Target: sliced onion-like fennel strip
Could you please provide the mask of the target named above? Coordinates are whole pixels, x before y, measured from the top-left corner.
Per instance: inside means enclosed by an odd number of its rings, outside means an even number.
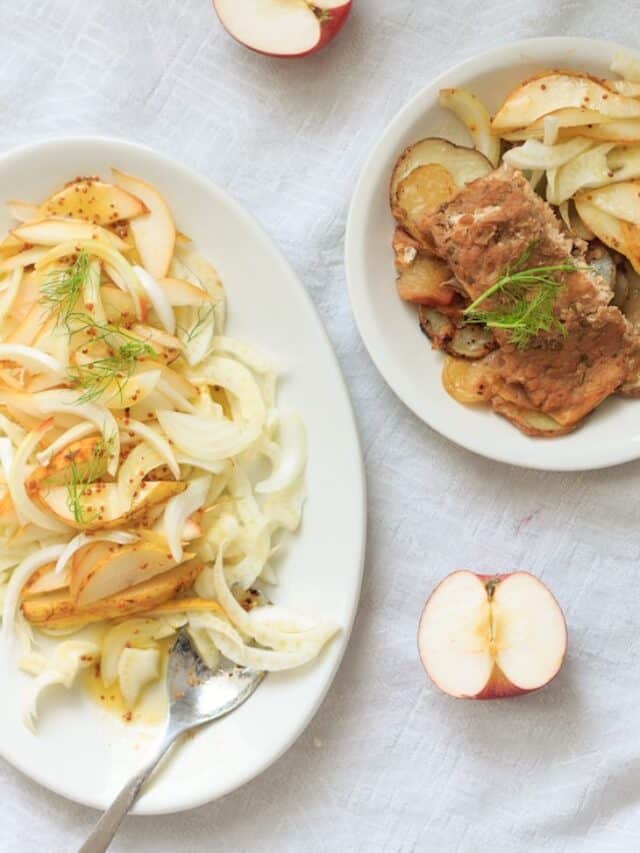
[[[25,485],[30,471],[28,460],[42,438],[53,426],[53,420],[49,419],[27,435],[18,448],[15,454],[8,478],[7,483],[13,504],[18,516],[23,524],[29,522],[43,529],[57,533],[68,533],[69,527],[35,505],[28,495]]]
[[[0,466],[4,477],[4,481],[8,484],[15,455],[13,444],[9,438],[2,437],[0,440]]]
[[[84,422],[71,427],[67,430],[47,447],[42,451],[35,454],[39,464],[43,466],[48,465],[52,458],[70,444],[87,437],[95,432],[99,431],[95,423],[89,422]]]
[[[165,293],[155,279],[142,267],[138,265],[134,265],[133,270],[137,276],[140,284],[145,292],[165,330],[171,334],[174,334],[176,326],[174,311]]]
[[[26,557],[14,570],[9,581],[6,592],[3,609],[3,622],[2,629],[5,641],[9,642],[15,630],[15,625],[22,588],[36,570],[49,563],[57,561],[65,548],[65,544],[57,544],[42,549]]]
[[[223,547],[219,547],[213,575],[216,598],[234,626],[260,644],[274,649],[278,651],[295,652],[311,646],[317,650],[337,631],[333,624],[322,624],[296,631],[279,631],[275,625],[266,623],[264,619],[259,622],[252,618],[252,611],[246,612],[234,597],[227,584],[223,567]]]
[[[78,403],[77,398],[77,392],[70,389],[55,389],[48,391],[41,392],[35,396],[36,405],[41,412],[54,414],[58,413],[69,414],[88,421],[94,424],[102,434],[106,444],[109,457],[107,469],[110,474],[115,475],[118,467],[120,448],[120,441],[117,423],[112,413],[105,407],[92,403]]]
[[[17,363],[34,373],[45,371],[53,374],[60,379],[64,377],[65,373],[65,367],[56,359],[44,352],[36,348],[19,344],[4,343],[0,343],[0,361],[5,360]]]
[[[70,560],[76,552],[88,544],[100,541],[106,541],[124,545],[131,544],[139,539],[138,535],[125,531],[116,531],[110,531],[100,532],[90,535],[84,532],[79,533],[68,542],[57,560],[53,571],[56,574],[62,574]]]
[[[243,641],[241,635],[227,622],[221,618],[211,613],[192,613],[189,619],[190,626],[197,629],[204,629],[211,633],[214,642],[224,656],[241,666],[268,671],[280,671],[301,666],[316,657],[320,650],[317,644],[309,644],[294,651],[266,650],[246,645]],[[337,627],[332,633],[337,633]]]
[[[190,378],[195,385],[203,383],[222,387],[231,394],[230,404],[234,412],[234,417],[238,416],[246,423],[262,427],[266,418],[266,406],[259,387],[254,376],[249,369],[236,360],[219,356],[211,356],[200,365]]]
[[[37,261],[36,268],[41,268],[68,255],[73,255],[83,250],[93,257],[97,257],[115,270],[118,276],[118,280],[114,280],[117,286],[124,282],[126,290],[133,298],[137,319],[143,319],[145,312],[141,297],[145,295],[132,267],[116,249],[96,240],[77,240],[56,245]]]
[[[0,413],[0,428],[5,434],[11,440],[13,444],[17,445],[24,439],[26,432],[22,427],[12,421],[4,415]]]
[[[189,516],[204,506],[211,482],[211,475],[205,475],[193,480],[184,492],[171,498],[167,503],[163,518],[163,526],[172,556],[177,564],[183,560],[182,534],[185,524]]]
[[[121,429],[128,432],[132,432],[148,443],[163,459],[177,481],[180,477],[180,468],[172,447],[166,439],[151,427],[133,418],[127,418],[122,425]]]
[[[0,321],[1,323],[9,312],[10,312],[19,290],[24,270],[21,266],[13,270],[6,282],[6,286],[4,287],[0,296]]]
[[[190,456],[203,458],[214,461],[221,460],[238,455],[252,444],[260,434],[260,428],[253,425],[242,426],[230,421],[213,421],[209,418],[168,410],[157,411],[158,420],[167,437],[180,449]]]
[[[30,730],[34,731],[37,718],[37,707],[38,699],[46,688],[55,685],[61,685],[70,690],[80,670],[89,666],[98,661],[100,656],[100,648],[96,643],[82,640],[69,640],[62,643],[55,648],[52,659],[44,668],[31,684],[23,706],[23,720]]]
[[[212,344],[212,348],[213,352],[221,352],[232,356],[255,372],[261,374],[276,373],[278,369],[276,364],[272,359],[255,348],[237,339],[224,336],[214,336]]]
[[[282,411],[279,417],[279,435],[280,459],[268,478],[256,484],[255,491],[261,494],[277,492],[289,487],[299,478],[305,467],[307,455],[306,433],[303,421],[297,413],[292,411]]]

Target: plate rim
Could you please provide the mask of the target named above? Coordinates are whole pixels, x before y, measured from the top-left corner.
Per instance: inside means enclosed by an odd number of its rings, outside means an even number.
[[[525,461],[509,453],[500,453],[498,448],[481,449],[465,437],[453,437],[424,414],[410,392],[396,387],[395,370],[387,363],[374,331],[368,328],[368,321],[365,317],[366,305],[366,287],[359,287],[359,280],[365,278],[357,266],[362,262],[357,252],[358,230],[363,232],[367,209],[364,198],[369,180],[369,174],[383,148],[423,100],[433,97],[444,81],[455,75],[490,71],[502,60],[517,52],[555,47],[568,50],[586,50],[596,46],[600,52],[623,50],[640,58],[640,50],[611,40],[578,36],[546,36],[503,42],[491,49],[474,54],[456,63],[429,80],[394,114],[372,146],[359,173],[351,199],[346,226],[344,258],[347,289],[356,327],[369,356],[386,384],[401,402],[424,424],[449,441],[479,457],[524,469],[554,472],[575,472],[605,469],[640,459],[640,441],[635,442],[635,449],[626,447],[597,462],[568,459],[551,463],[541,460]]]
[[[198,182],[207,193],[227,204],[276,258],[295,283],[309,317],[313,319],[330,355],[329,363],[335,379],[338,392],[343,396],[350,428],[357,482],[349,498],[359,506],[360,525],[357,531],[357,556],[354,571],[354,598],[348,619],[333,642],[339,644],[331,669],[309,710],[279,748],[256,765],[235,782],[224,786],[216,794],[193,796],[169,808],[147,807],[143,797],[134,806],[129,814],[148,816],[179,813],[214,802],[238,790],[261,775],[283,756],[306,730],[323,703],[343,662],[350,640],[361,599],[366,555],[368,511],[366,470],[358,424],[351,395],[335,349],[320,315],[307,289],[278,244],[258,219],[226,190],[198,171],[162,151],[145,144],[110,134],[65,135],[45,136],[21,145],[14,146],[0,153],[0,167],[13,158],[46,152],[47,148],[72,144],[107,145],[135,151],[140,155],[149,156],[189,180]],[[29,767],[18,757],[8,756],[0,740],[0,757],[25,776],[44,788],[70,801],[98,810],[102,810],[110,804],[93,798],[79,796]]]

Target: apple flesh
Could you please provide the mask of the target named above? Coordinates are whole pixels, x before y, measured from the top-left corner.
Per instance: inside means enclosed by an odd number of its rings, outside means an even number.
[[[254,51],[274,57],[291,58],[309,55],[322,48],[334,38],[343,26],[350,12],[352,0],[213,0],[214,7],[222,24],[230,35],[239,42]]]
[[[455,698],[490,699],[516,696],[541,688],[551,681],[561,668],[567,648],[567,627],[562,611],[556,600],[544,584],[527,571],[501,575],[483,575],[460,569],[447,577],[436,587],[426,604],[419,624],[418,643],[420,657],[428,675],[441,690]]]

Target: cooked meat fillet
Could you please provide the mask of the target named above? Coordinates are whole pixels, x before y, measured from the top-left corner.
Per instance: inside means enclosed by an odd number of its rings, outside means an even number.
[[[575,424],[624,382],[636,376],[640,368],[640,339],[617,307],[608,306],[614,294],[605,281],[591,268],[563,274],[563,284],[554,303],[554,313],[565,327],[566,335],[554,331],[537,335],[526,348],[519,349],[510,344],[508,332],[495,332],[500,348],[485,358],[485,393],[488,399],[495,396],[545,412],[566,427]],[[565,235],[551,208],[532,189],[521,173],[504,165],[484,178],[476,180],[460,191],[454,199],[423,220],[421,226],[435,253],[446,260],[471,299],[475,299],[491,286],[505,269],[516,264],[530,248],[526,267],[560,264],[570,258],[576,266],[587,267],[583,243],[576,244]],[[499,304],[499,297],[490,297],[482,307],[492,308]]]

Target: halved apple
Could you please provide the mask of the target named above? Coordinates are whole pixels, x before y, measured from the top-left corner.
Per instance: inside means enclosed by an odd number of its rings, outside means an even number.
[[[350,12],[352,0],[313,0],[313,4],[305,0],[226,0],[213,0],[214,7],[223,26],[235,40],[254,51],[279,58],[293,58],[312,54],[330,42],[342,28]]]
[[[44,202],[39,209],[43,216],[51,216],[81,218],[98,225],[109,225],[118,221],[131,219],[146,213],[148,209],[141,199],[119,187],[95,178],[84,178],[67,185]]]
[[[79,607],[113,595],[165,572],[177,565],[168,551],[148,542],[138,542],[130,545],[120,545],[109,542],[106,549],[99,547],[106,543],[97,543],[79,551],[73,557],[71,571],[70,592]],[[185,559],[189,561],[194,555],[186,553]]]
[[[108,598],[80,607],[76,603],[68,590],[60,591],[37,596],[23,601],[21,608],[26,619],[33,624],[55,629],[71,629],[107,619],[123,618],[150,610],[168,600],[191,588],[204,565],[196,560],[184,563],[164,573]]]
[[[151,509],[165,502],[186,489],[186,483],[171,481],[145,481],[140,486],[131,506],[123,506],[117,483],[95,482],[83,488],[78,500],[81,510],[81,520],[79,521],[69,505],[69,491],[65,486],[41,489],[37,494],[39,502],[57,518],[75,528],[84,530],[113,529],[134,520],[138,521]]]
[[[442,691],[457,698],[486,699],[509,697],[539,689],[551,681],[561,668],[567,649],[567,629],[562,610],[551,593],[541,581],[529,573],[520,571],[503,575],[480,575],[461,569],[446,577],[436,588],[428,600],[420,621],[418,637],[419,653],[427,674]]]
[[[165,200],[154,187],[137,177],[112,169],[117,185],[140,199],[148,209],[148,213],[131,220],[130,226],[143,267],[156,279],[166,277],[169,269],[175,246],[176,232],[171,212]]]

